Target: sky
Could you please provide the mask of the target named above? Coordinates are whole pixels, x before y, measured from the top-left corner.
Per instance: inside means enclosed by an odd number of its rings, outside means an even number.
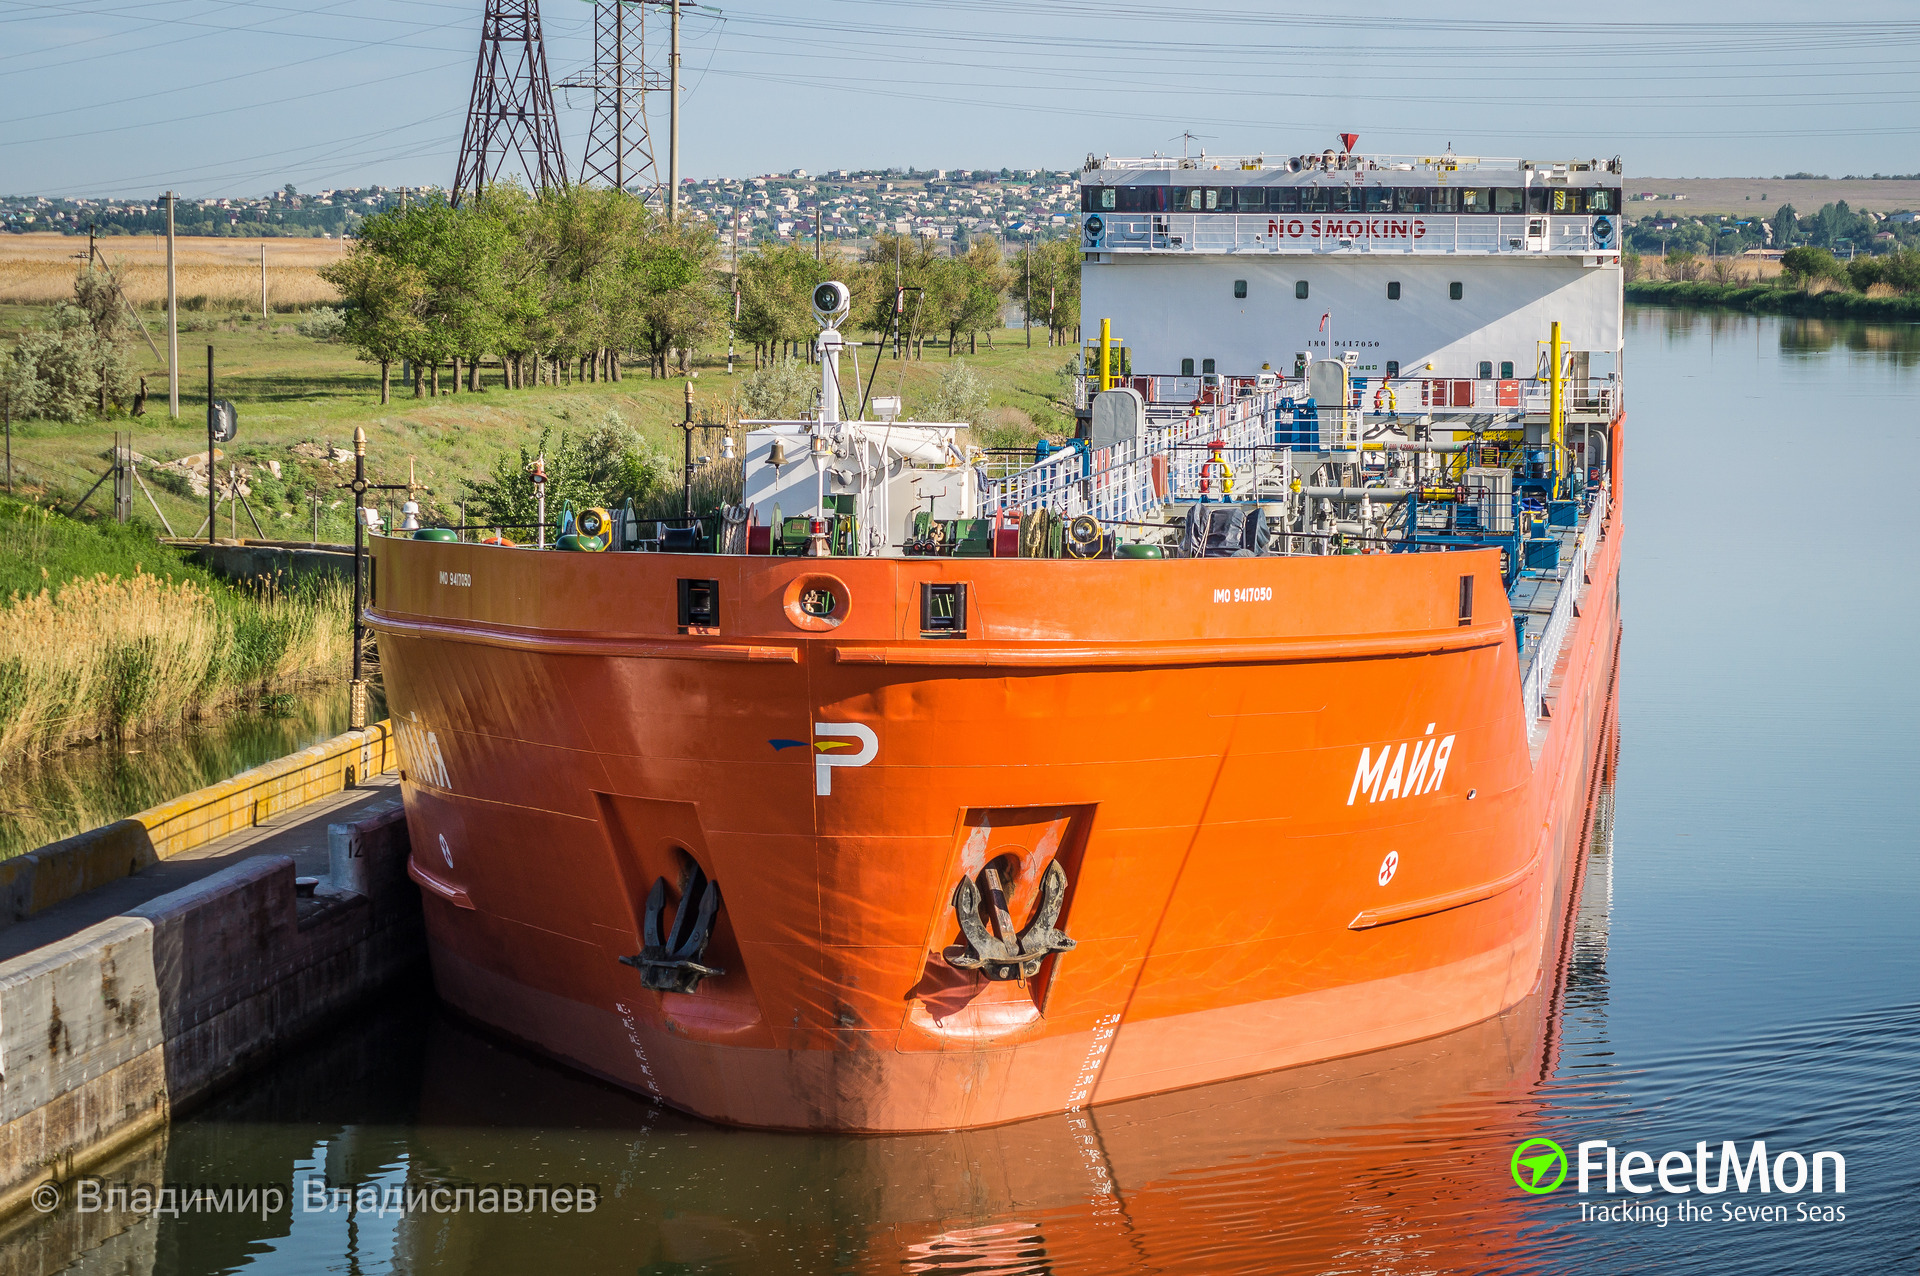
[[[1357,132],[1364,152],[1572,158],[1623,156],[1630,176],[1920,173],[1920,9],[1909,0],[1655,2],[1525,8],[1500,0],[1303,4],[1296,0],[722,0],[683,17],[682,176],[745,176],[802,168],[1077,168],[1088,154],[1290,155],[1337,145],[1336,133]],[[189,197],[256,194],[283,186],[446,185],[453,179],[478,48],[484,0],[0,0],[0,194],[142,197],[169,188]],[[549,0],[541,7],[552,79],[557,84],[591,69],[593,3]],[[568,164],[576,172],[589,120],[589,93],[555,88]],[[655,11],[647,16],[648,62],[665,69],[667,21]],[[648,98],[664,169],[666,94]]]

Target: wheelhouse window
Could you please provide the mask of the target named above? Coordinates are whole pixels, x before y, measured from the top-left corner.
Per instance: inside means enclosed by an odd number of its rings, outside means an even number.
[[[1524,209],[1523,191],[1516,188],[1495,188],[1490,192],[1493,210],[1497,214],[1520,214]]]
[[[1268,211],[1275,213],[1295,213],[1301,211],[1300,189],[1293,187],[1279,187],[1271,189],[1268,193]]]
[[[1235,299],[1245,299],[1248,294],[1248,284],[1246,280],[1241,279],[1233,281],[1233,295]]]
[[[1216,360],[1212,358],[1205,358],[1202,362],[1202,371],[1203,375],[1214,375],[1216,371]]]
[[[1297,299],[1307,299],[1309,295],[1309,283],[1305,280],[1300,280],[1296,282],[1295,295]]]
[[[1480,188],[1462,188],[1458,191],[1460,212],[1468,214],[1488,212],[1488,191]]]
[[[1545,213],[1549,211],[1549,199],[1550,193],[1545,186],[1535,186],[1527,188],[1527,210],[1531,213]]]
[[[1370,214],[1390,213],[1394,211],[1394,190],[1389,187],[1376,187],[1365,190],[1365,211]]]
[[[1512,379],[1514,376],[1514,363],[1511,361],[1501,361],[1500,366],[1500,379]]]
[[[1389,281],[1387,285],[1387,299],[1396,301],[1401,298],[1401,285],[1400,281]]]
[[[1449,283],[1448,294],[1450,300],[1458,301],[1463,299],[1463,281],[1454,281]]]
[[[1609,213],[1617,210],[1617,197],[1613,190],[1602,188],[1594,188],[1586,191],[1587,209],[1588,213]]]
[[[1431,192],[1429,188],[1421,187],[1402,187],[1397,192],[1398,211],[1409,213],[1424,213],[1432,211],[1430,201]]]
[[[1192,377],[1195,373],[1195,360],[1189,357],[1181,359],[1181,371],[1180,375],[1184,377]]]
[[[1301,201],[1300,211],[1304,213],[1325,213],[1330,211],[1330,191],[1327,187],[1309,186],[1300,189]]]
[[[1266,210],[1266,189],[1257,187],[1240,188],[1236,193],[1239,212],[1261,212]]]
[[[1450,187],[1437,187],[1430,191],[1430,212],[1443,214],[1458,213],[1460,190]]]

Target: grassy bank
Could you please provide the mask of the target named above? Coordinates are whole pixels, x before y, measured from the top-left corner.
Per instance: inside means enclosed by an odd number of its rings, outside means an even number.
[[[213,580],[135,528],[91,527],[19,503],[0,502],[0,579],[9,586],[0,614],[0,766],[78,741],[137,735],[301,685],[343,676],[350,649],[348,603],[343,586],[317,577],[284,592],[239,590]]]
[[[234,464],[250,484],[248,500],[269,538],[304,539],[313,534],[313,497],[320,502],[319,539],[351,539],[347,491],[351,462],[334,461],[330,449],[350,447],[356,425],[367,431],[371,481],[404,484],[411,472],[430,490],[421,497],[431,516],[454,521],[467,486],[549,429],[579,437],[617,411],[677,473],[683,447],[684,379],[649,379],[644,366],[628,368],[622,380],[505,390],[496,366],[486,370],[484,393],[450,393],[417,399],[397,385],[392,404],[378,404],[378,369],[357,360],[349,347],[300,335],[288,324],[211,311],[194,318],[216,326],[180,339],[184,375],[179,422],[167,419],[165,370],[137,340],[132,349],[150,385],[145,417],[73,425],[15,419],[15,480],[41,505],[69,502],[84,493],[104,470],[113,429],[132,429],[134,449],[156,464],[204,452],[205,346],[215,345],[218,395],[237,403],[240,437],[220,450],[222,469]],[[1069,390],[1057,374],[1074,350],[1048,346],[1038,330],[1030,350],[1021,331],[1002,329],[981,338],[976,352],[955,352],[980,379],[988,395],[983,445],[1012,444],[1071,432],[1071,413],[1060,402]],[[930,342],[923,361],[882,361],[872,392],[905,397],[908,417],[929,406],[950,363],[945,350]],[[753,364],[750,350],[729,378],[722,346],[699,359],[694,385],[695,411],[703,419],[725,418]],[[177,533],[191,537],[204,524],[205,502],[144,463],[140,472]],[[45,315],[45,308],[0,305],[0,345]],[[862,389],[874,372],[870,345],[858,350]],[[719,454],[718,433],[696,437],[696,454]],[[153,519],[146,494],[135,489],[136,513]],[[256,535],[244,510],[232,526],[243,536]],[[850,403],[855,392],[851,358],[842,370]],[[229,533],[229,512],[223,503],[219,533]],[[105,487],[91,506],[111,507]]]
[[[1920,321],[1920,296],[1871,296],[1842,289],[1810,291],[1795,287],[1760,284],[1637,280],[1626,285],[1626,296],[1631,301],[1678,306],[1727,308],[1752,312],[1811,317],[1900,322]]]

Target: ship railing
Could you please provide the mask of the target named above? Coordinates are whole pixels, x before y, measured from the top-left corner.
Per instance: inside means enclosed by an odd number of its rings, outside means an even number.
[[[1150,408],[1141,436],[1095,450],[1082,445],[1064,449],[1012,473],[989,478],[985,506],[989,511],[1047,509],[1068,517],[1086,513],[1105,521],[1154,521],[1165,503],[1199,499],[1216,442],[1223,460],[1233,470],[1240,490],[1255,490],[1266,468],[1287,463],[1285,451],[1274,448],[1274,414],[1282,395],[1271,390],[1210,407],[1173,411]],[[1217,482],[1209,481],[1207,494],[1218,495]]]
[[[1544,700],[1562,647],[1575,619],[1577,605],[1585,590],[1587,569],[1597,548],[1610,503],[1610,486],[1603,483],[1594,486],[1582,529],[1572,552],[1564,562],[1559,573],[1562,583],[1537,642],[1523,682],[1522,702],[1526,709],[1530,734],[1537,733],[1545,710]]]
[[[1604,215],[1400,213],[1101,213],[1100,235],[1082,240],[1085,251],[1123,253],[1285,253],[1340,252],[1414,254],[1418,255],[1536,253],[1562,254],[1618,251],[1618,218],[1606,217],[1611,233],[1604,240],[1596,234],[1595,221]]]

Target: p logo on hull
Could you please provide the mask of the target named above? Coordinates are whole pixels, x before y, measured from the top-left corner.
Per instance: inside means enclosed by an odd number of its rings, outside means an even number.
[[[816,796],[831,796],[832,771],[836,768],[865,766],[874,760],[878,751],[878,738],[874,730],[865,724],[815,722],[814,727],[815,743]],[[853,747],[848,741],[858,741],[858,751],[842,752]],[[837,739],[825,739],[821,737],[841,737]]]

